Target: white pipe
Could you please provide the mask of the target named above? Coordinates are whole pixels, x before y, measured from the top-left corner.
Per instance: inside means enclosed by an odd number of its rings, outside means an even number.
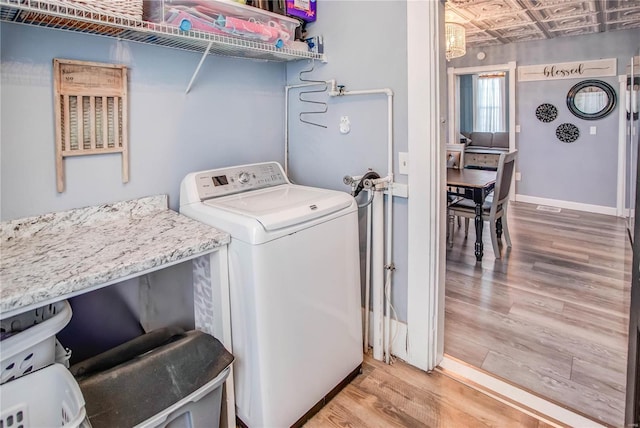
[[[385,333],[385,348],[386,356],[385,363],[390,364],[391,345],[390,340],[390,324],[391,314],[390,310],[391,300],[391,292],[393,265],[392,253],[393,233],[393,187],[394,183],[393,168],[393,102],[392,104],[393,96],[392,94],[388,96],[388,167],[389,193],[387,207],[387,223],[386,260],[385,309],[386,318]]]
[[[384,254],[384,198],[383,189],[375,190],[374,198],[372,202],[373,207],[372,220],[373,224],[372,233],[372,287],[373,299],[372,303],[373,321],[373,358],[379,361],[383,361],[383,303],[384,291],[383,286]]]
[[[367,230],[366,241],[366,256],[365,279],[365,309],[364,332],[364,354],[368,353],[369,345],[369,312],[370,302],[371,274],[371,249],[372,235],[371,231],[372,223],[371,219],[372,213],[372,204],[367,205],[367,219],[366,226]],[[368,198],[374,197],[373,190],[367,190]]]
[[[393,96],[393,91],[389,88],[376,89],[366,90],[360,90],[354,91],[340,90],[333,87],[330,93],[330,96],[335,96],[358,95],[367,95],[380,94],[384,94],[391,97]]]
[[[376,292],[377,286],[376,281],[378,269],[374,269],[373,281],[374,297],[373,305],[374,319],[374,359],[381,360],[381,354],[376,352],[377,341],[375,336],[379,329],[377,322],[384,322],[384,346],[385,362],[390,363],[390,320],[391,316],[390,309],[393,265],[392,258],[393,236],[393,181],[394,177],[393,168],[393,91],[388,88],[353,91],[347,91],[332,85],[330,96],[365,95],[382,94],[387,95],[388,107],[388,123],[387,150],[388,172],[384,180],[389,183],[389,197],[387,205],[386,226],[386,262],[382,264],[382,269],[386,270],[386,281],[382,291],[385,298],[384,302],[377,302],[381,307],[377,307]],[[376,210],[374,206],[374,225],[373,232],[374,254],[372,262],[374,267],[378,262],[375,251],[376,240],[379,244],[382,239],[376,239]],[[380,320],[376,315],[377,311],[382,312],[382,305],[387,318]],[[384,199],[382,191],[379,198]],[[378,197],[374,197],[374,205]],[[377,233],[384,233],[383,229]]]
[[[285,85],[285,103],[284,138],[284,169],[286,177],[289,179],[289,170],[288,161],[289,155],[288,157],[289,151],[289,135],[288,126],[289,118],[288,99],[290,87]]]
[[[285,86],[285,105],[284,138],[284,166],[285,174],[288,179],[289,175],[288,167],[289,161],[289,134],[288,125],[289,121],[288,98],[290,89],[300,88],[314,86],[325,84],[331,85],[331,88],[334,88],[336,83],[335,79],[319,82],[313,82],[290,85]]]

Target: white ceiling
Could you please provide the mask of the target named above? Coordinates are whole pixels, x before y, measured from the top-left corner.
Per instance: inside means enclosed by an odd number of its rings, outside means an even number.
[[[462,23],[466,29],[466,41],[468,47],[483,47],[511,43],[626,29],[640,29],[640,0],[446,0],[446,21]]]

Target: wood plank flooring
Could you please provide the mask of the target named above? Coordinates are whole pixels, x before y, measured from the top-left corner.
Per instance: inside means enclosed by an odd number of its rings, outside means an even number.
[[[305,428],[321,428],[334,427],[338,428],[433,427],[517,427],[546,428],[552,426],[490,397],[437,371],[428,374],[401,361],[397,361],[392,365],[387,365],[366,356],[363,366],[363,373],[359,375],[310,420],[305,424]]]
[[[464,238],[464,227],[455,227],[452,248],[447,250],[445,318],[445,353],[574,410],[615,427],[623,426],[631,257],[624,221],[618,218],[563,209],[560,213],[540,211],[532,204],[514,203],[509,206],[509,226],[513,247],[509,250],[503,245],[503,259],[496,259],[493,253],[487,222],[483,238],[485,253],[481,263],[476,263],[474,255],[475,232],[471,223],[468,239]]]

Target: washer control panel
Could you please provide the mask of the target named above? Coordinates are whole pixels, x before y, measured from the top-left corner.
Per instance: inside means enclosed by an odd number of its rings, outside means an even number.
[[[280,165],[276,162],[263,163],[218,169],[201,172],[196,174],[196,182],[199,196],[201,200],[237,193],[280,185],[289,183]]]

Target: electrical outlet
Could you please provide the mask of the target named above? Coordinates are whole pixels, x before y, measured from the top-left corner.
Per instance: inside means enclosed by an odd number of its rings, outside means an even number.
[[[521,174],[520,172],[516,172],[515,175],[515,179],[516,181],[520,181],[521,179]]]
[[[596,135],[597,133],[597,127],[595,126],[590,126],[590,135]]]
[[[521,132],[521,128],[520,125],[516,125],[515,127],[515,131],[516,133],[520,133]]]
[[[348,116],[342,116],[340,119],[339,129],[342,134],[346,134],[350,132],[350,120]]]
[[[409,173],[408,162],[408,153],[406,152],[400,152],[398,153],[399,163],[399,174],[403,174],[406,175]]]

